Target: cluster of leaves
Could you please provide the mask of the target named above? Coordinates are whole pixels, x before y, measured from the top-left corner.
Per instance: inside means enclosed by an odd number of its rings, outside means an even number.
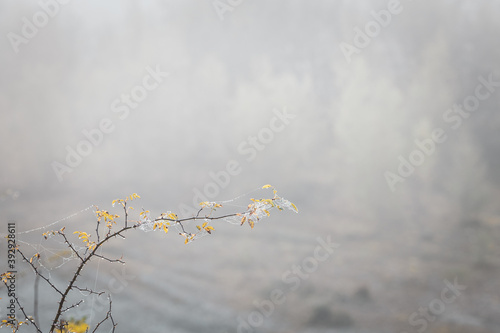
[[[91,251],[95,249],[97,245],[96,244],[94,241],[90,241],[89,239],[90,235],[88,233],[79,231],[75,231],[74,234],[78,234],[78,238],[82,240],[88,249]]]
[[[274,207],[280,210],[284,209],[278,203],[282,201],[288,203],[297,213],[298,211],[296,205],[281,198],[277,195],[277,191],[270,185],[266,185],[261,188],[273,188],[273,192],[274,196],[272,199],[250,199],[254,203],[249,204],[246,212],[237,214],[238,216],[242,216],[241,219],[241,226],[246,222],[253,228],[256,221],[260,220],[261,217],[265,215],[270,216],[269,208],[270,209]]]
[[[28,324],[30,323],[29,319],[25,321],[18,321],[17,319],[9,320],[4,320],[6,319],[2,320],[0,324],[0,328],[5,327],[12,329],[12,332],[16,332],[20,329],[22,325]]]
[[[1,280],[3,283],[7,283],[9,279],[11,279],[13,277],[13,273],[11,272],[5,272],[0,275]]]
[[[111,229],[114,223],[116,225],[115,218],[119,218],[120,216],[115,214],[115,215],[108,213],[110,212],[104,211],[96,210],[97,221],[100,222],[103,218],[105,222],[108,229]]]
[[[55,333],[84,333],[88,332],[89,328],[89,326],[86,322],[86,318],[84,316],[83,318],[79,320],[74,320],[76,319],[72,318],[68,321],[61,321],[60,326],[60,328],[56,329]]]
[[[124,199],[116,199],[112,201],[112,204],[113,206],[117,203],[121,204],[124,207],[126,207],[126,202],[130,200],[131,201],[135,199],[139,199],[141,197],[136,193],[134,193],[129,196],[128,196]]]
[[[34,319],[30,316],[25,315],[25,321],[16,319],[18,318],[9,319],[9,320],[5,319],[1,320],[0,323],[0,328],[5,327],[12,329],[12,332],[16,332],[20,329],[22,325],[29,325],[33,320]],[[5,272],[0,275],[0,279],[7,287],[7,284],[10,279],[15,277],[13,273],[11,272]],[[15,300],[19,306],[19,304],[17,298]],[[21,308],[22,312],[23,311],[25,310]]]
[[[46,241],[51,235],[62,234],[64,232],[65,228],[64,226],[63,228],[60,228],[62,229],[56,231],[52,230],[48,231],[44,233],[42,233],[42,235],[45,239]]]
[[[239,217],[242,226],[246,221],[253,229],[255,222],[266,216],[270,216],[269,209],[276,208],[283,211],[282,204],[298,212],[296,205],[278,196],[275,188],[270,185],[265,185],[261,189],[273,188],[273,198],[259,199],[250,199],[254,203],[249,204],[247,208],[244,212],[231,214],[217,217],[213,217],[213,214],[217,209],[222,207],[221,203],[205,201],[200,203],[200,208],[195,217],[181,219],[175,214],[171,212],[163,213],[158,217],[154,219],[149,218],[149,211],[144,211],[140,214],[142,218],[141,223],[153,223],[153,230],[163,230],[166,234],[172,225],[176,225],[180,226],[181,230],[179,234],[185,238],[184,243],[189,243],[202,233],[206,233],[210,234],[215,230],[213,226],[209,225],[211,220],[222,219],[231,219],[235,217]],[[187,232],[182,223],[189,220],[204,220],[203,225],[196,225],[198,232]],[[200,214],[204,211],[206,211],[205,215]]]

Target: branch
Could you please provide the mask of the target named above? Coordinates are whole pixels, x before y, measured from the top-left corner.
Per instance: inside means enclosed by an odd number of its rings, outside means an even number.
[[[68,295],[73,286],[76,281],[82,270],[92,257],[96,255],[96,251],[106,242],[110,239],[117,236],[123,236],[120,234],[130,229],[133,229],[139,226],[137,223],[136,225],[129,227],[125,227],[114,233],[107,235],[103,240],[96,244],[95,248],[85,257],[78,267],[73,277],[69,283],[61,298],[59,302],[58,309],[55,317],[52,322],[51,328],[49,332],[53,333],[59,319],[62,313],[62,309]]]
[[[203,208],[204,207],[200,208],[196,215],[196,219],[197,218],[203,209]]]
[[[126,263],[120,258],[121,259],[110,259],[101,255],[95,254],[93,255],[99,258],[107,260],[107,261],[112,263],[117,262],[124,264]]]
[[[100,221],[101,220],[97,219],[96,228],[97,241],[99,242],[100,240],[99,229]]]
[[[36,329],[38,333],[43,333],[38,326],[33,318],[27,315],[24,309],[19,301],[18,297],[14,294],[12,297],[14,298],[19,308],[24,316],[26,321],[33,324]],[[8,288],[9,288],[6,282],[4,282],[5,286]]]
[[[62,236],[64,238],[65,242],[68,246],[76,255],[82,262],[83,260],[83,259],[78,252],[68,240],[66,236],[63,231],[58,231],[58,234]]]
[[[187,233],[182,223],[183,222],[193,220],[215,220],[236,216],[243,214],[244,213],[235,213],[216,217],[212,217],[208,216],[200,217],[199,215],[203,208],[201,208],[198,212],[196,216],[187,218],[179,219],[174,219],[162,216],[157,218],[153,220],[153,222],[164,221],[170,221],[180,225],[181,229],[184,234],[188,234]]]
[[[112,296],[108,295],[109,303],[109,309],[107,312],[106,317],[99,322],[96,326],[92,332],[93,333],[97,332],[98,327],[108,319],[110,319],[113,326],[112,331],[113,332],[115,332],[115,328],[117,325],[114,321],[113,317],[112,316],[112,302],[111,297]]]
[[[127,206],[126,208],[127,203],[125,200],[123,203],[123,206],[125,214],[125,227],[129,226],[127,225],[128,223],[128,215]]]
[[[83,300],[81,300],[76,303],[70,306],[65,309],[62,310],[61,313],[67,312],[69,310],[80,305],[82,302],[83,304]]]
[[[83,254],[78,252],[75,248],[68,240],[62,229],[57,233],[62,235],[66,243],[80,260],[75,272],[63,293],[38,271],[34,264],[31,262],[21,253],[24,260],[30,263],[37,276],[41,277],[55,290],[61,295],[56,313],[51,325],[49,333],[53,333],[59,326],[59,322],[63,322],[61,314],[77,306],[84,301],[82,300],[68,307],[64,308],[65,303],[71,290],[75,289],[86,293],[100,295],[104,292],[96,292],[87,288],[81,288],[75,285],[77,279],[88,262],[94,257],[104,259],[112,263],[116,262],[124,263],[123,258],[115,259],[111,259],[97,253],[100,247],[112,238],[117,237],[126,238],[123,234],[130,229],[134,229],[141,226],[141,222],[137,221],[133,221],[134,225],[128,226],[129,218],[128,213],[127,200],[132,200],[140,197],[135,193],[124,199],[117,199],[112,202],[113,206],[117,202],[122,204],[125,213],[124,220],[124,226],[116,232],[112,232],[112,226],[115,224],[114,219],[119,217],[118,215],[110,214],[106,211],[101,211],[97,209],[96,213],[98,218],[96,228],[97,242],[89,241],[90,235],[85,232],[75,231],[87,246]],[[206,202],[200,203],[201,207],[195,216],[179,219],[177,215],[172,213],[162,213],[160,217],[152,220],[155,224],[153,230],[159,225],[163,227],[164,231],[168,233],[168,226],[178,224],[181,228],[186,238],[185,244],[194,239],[197,234],[187,233],[182,222],[201,220],[207,221],[201,226],[197,226],[198,230],[205,229],[209,234],[214,228],[208,224],[208,219],[210,221],[236,217],[241,217],[241,224],[247,221],[253,229],[255,221],[264,216],[264,211],[269,217],[270,213],[267,209],[275,207],[282,211],[284,209],[278,205],[278,198],[280,204],[284,204],[288,208],[293,207],[296,212],[298,212],[297,207],[292,203],[277,196],[273,187],[274,199],[251,199],[254,203],[249,205],[247,210],[241,213],[235,213],[212,217],[212,212],[223,205],[212,202]],[[108,295],[109,303],[109,309],[106,314],[105,318],[98,323],[92,332],[95,333],[102,324],[108,320],[113,324],[112,332],[114,332],[117,325],[114,321],[112,314],[112,304],[111,295]],[[104,218],[108,231],[103,235],[99,235],[100,222],[100,218]],[[144,215],[143,219],[150,224],[151,220],[147,216],[148,211],[143,210],[140,215]],[[204,208],[208,208],[211,210],[203,216],[200,215]],[[266,185],[261,188],[268,188],[272,187],[271,185]],[[172,223],[165,223],[159,221],[171,221]]]
[[[81,288],[75,285],[73,285],[73,288],[79,290],[81,292],[87,292],[90,294],[88,295],[95,294],[99,296],[103,294],[104,292],[105,291],[97,292],[87,288]]]
[[[35,275],[39,276],[43,279],[57,292],[62,296],[63,294],[54,284],[50,282],[50,280],[40,273],[34,264],[28,259],[26,257],[23,253],[23,252],[18,249],[17,252],[22,255],[23,260],[24,260],[30,264],[35,273]]]
[[[244,214],[244,212],[242,213],[235,213],[216,217],[212,217],[208,216],[200,217],[198,212],[197,216],[187,218],[179,219],[174,219],[163,217],[156,218],[154,221],[155,222],[162,220],[175,222],[181,224],[181,222],[192,220],[207,220],[205,219],[212,220],[216,220],[226,218],[228,217],[239,216],[238,214]]]

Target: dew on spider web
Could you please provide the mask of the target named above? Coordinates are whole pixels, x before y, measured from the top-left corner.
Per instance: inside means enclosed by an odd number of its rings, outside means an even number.
[[[276,204],[283,208],[286,208],[295,212],[298,213],[298,210],[296,210],[291,202],[283,198],[277,198],[275,201]]]

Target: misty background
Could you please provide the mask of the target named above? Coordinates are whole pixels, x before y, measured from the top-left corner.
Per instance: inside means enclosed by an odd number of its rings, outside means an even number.
[[[112,296],[117,332],[246,332],[240,325],[275,288],[287,289],[286,300],[250,332],[498,332],[500,325],[500,243],[500,135],[500,91],[494,91],[455,128],[443,118],[447,111],[474,94],[481,78],[500,82],[500,3],[493,1],[400,1],[401,11],[348,61],[340,46],[343,42],[354,45],[355,30],[374,20],[371,11],[387,10],[390,1],[231,1],[170,1],[72,1],[59,6],[58,13],[15,51],[9,33],[21,35],[25,17],[32,23],[34,14],[42,10],[38,2],[3,1],[0,5],[0,171],[0,213],[2,225],[15,220],[18,232],[43,227],[78,212],[51,227],[17,236],[29,254],[39,250],[60,258],[46,264],[53,279],[65,286],[75,260],[63,260],[65,247],[58,239],[42,240],[41,232],[66,226],[69,231],[94,231],[95,221],[90,205],[120,213],[110,202],[136,192],[142,199],[133,204],[137,211],[143,207],[156,215],[169,210],[179,214],[183,205],[193,206],[194,195],[212,181],[210,174],[225,170],[229,161],[237,161],[241,169],[210,201],[229,200],[269,183],[277,187],[278,194],[298,205],[299,213],[275,211],[253,229],[214,221],[215,233],[185,246],[181,235],[135,232],[110,244],[108,256],[124,257],[128,279]],[[60,182],[53,162],[65,164],[68,151],[87,139],[82,132],[98,128],[103,119],[109,119],[114,127]],[[282,275],[314,253],[318,237],[327,238],[340,246],[292,291]],[[430,138],[437,127],[447,136],[425,160],[391,190],[385,173],[397,174],[401,156],[407,161],[419,142]],[[143,78],[156,69],[169,74],[125,117],[113,108],[113,102],[143,83]],[[457,281],[468,288],[432,320],[410,321],[411,315],[440,297],[446,281]],[[88,266],[80,284],[106,289],[122,267],[103,262]],[[277,113],[285,111],[295,117],[252,155],[242,152],[251,146],[249,137],[262,137]],[[32,310],[33,274],[18,256],[18,292]],[[46,328],[57,296],[41,283],[41,321]],[[89,298],[73,315],[96,324],[107,310],[89,311],[96,303]],[[7,299],[2,285],[0,318],[5,319]],[[4,272],[7,245],[2,236],[0,264]],[[231,9],[221,13],[213,3],[223,3]]]

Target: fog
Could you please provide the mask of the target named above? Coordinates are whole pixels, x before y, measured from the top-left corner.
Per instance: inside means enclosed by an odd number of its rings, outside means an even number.
[[[500,328],[500,244],[500,115],[500,3],[493,1],[202,1],[44,1],[36,2],[3,1],[0,5],[0,146],[1,155],[0,214],[4,226],[9,221],[16,224],[18,242],[28,255],[56,256],[60,262],[44,263],[52,280],[65,287],[77,260],[60,251],[68,249],[61,238],[42,239],[41,233],[66,226],[70,235],[76,230],[94,232],[96,225],[92,205],[121,214],[110,202],[137,192],[142,199],[133,202],[136,214],[144,208],[156,216],[169,210],[185,217],[194,215],[199,201],[225,201],[244,196],[224,207],[222,212],[235,212],[255,197],[271,195],[260,187],[271,183],[281,196],[296,204],[300,212],[274,210],[253,228],[214,221],[215,232],[185,246],[182,235],[132,230],[126,239],[114,239],[104,253],[111,258],[123,256],[126,266],[97,260],[82,272],[81,285],[110,292],[117,332],[497,332]],[[17,255],[17,290],[29,313],[33,312],[33,272]],[[88,296],[84,304],[63,314],[65,319],[85,317],[92,328],[106,315],[107,307],[96,307],[96,297]],[[45,333],[54,314],[57,295],[41,280],[39,321]],[[0,240],[2,272],[6,271],[7,246],[5,226]],[[1,286],[0,319],[5,319],[8,299],[5,286]],[[285,291],[280,303],[270,296],[275,289]],[[328,256],[320,261],[315,254],[319,245]]]

